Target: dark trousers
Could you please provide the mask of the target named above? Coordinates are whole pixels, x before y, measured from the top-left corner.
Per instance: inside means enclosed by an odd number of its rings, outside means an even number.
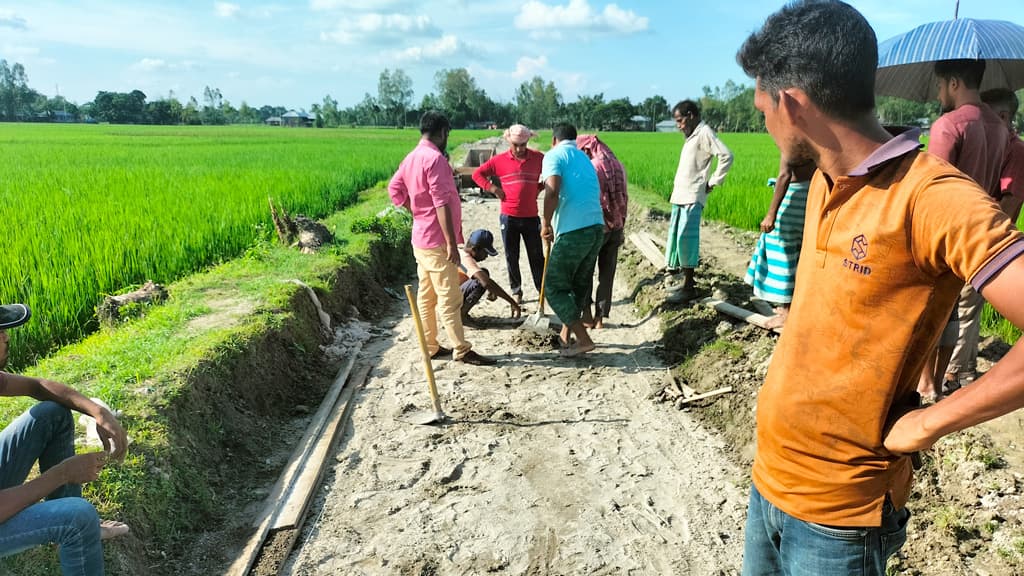
[[[463,296],[463,304],[461,310],[463,315],[468,314],[471,309],[479,303],[486,291],[484,284],[475,278],[471,277],[459,286]],[[480,269],[485,273],[489,275],[488,269]]]
[[[609,318],[612,301],[612,292],[617,263],[617,258],[620,247],[624,244],[624,229],[604,231],[604,240],[599,253],[597,262],[598,282],[596,294],[596,305],[595,316],[602,318]]]
[[[502,242],[504,246],[510,286],[510,291],[513,295],[522,293],[522,281],[519,264],[520,246],[520,238],[525,243],[527,255],[535,287],[539,293],[543,274],[544,260],[542,244],[540,233],[540,217],[522,218],[500,214]]]

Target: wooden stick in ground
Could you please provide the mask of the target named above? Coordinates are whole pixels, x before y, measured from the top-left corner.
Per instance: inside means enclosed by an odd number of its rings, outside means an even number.
[[[445,416],[441,406],[434,376],[430,354],[428,351],[421,319],[416,302],[416,298],[411,289],[411,285],[405,285],[405,290],[413,318],[418,339],[423,359],[424,367],[434,412],[434,420],[421,422],[425,424],[436,421],[443,420]]]
[[[731,386],[727,386],[704,393],[690,396],[676,400],[676,406],[678,407],[699,400],[731,392],[734,390]]]
[[[703,298],[700,303],[719,312],[735,318],[740,319],[759,327],[780,334],[782,331],[782,327],[769,327],[766,323],[770,318],[731,304],[722,300],[714,298]]]

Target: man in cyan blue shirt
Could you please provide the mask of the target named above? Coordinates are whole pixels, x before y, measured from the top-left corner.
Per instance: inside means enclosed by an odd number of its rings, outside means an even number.
[[[563,324],[561,336],[563,344],[561,355],[571,357],[591,351],[595,346],[582,322],[582,312],[587,303],[587,297],[592,291],[594,269],[604,237],[604,218],[600,200],[600,189],[598,177],[589,158],[575,146],[577,132],[574,126],[567,124],[557,124],[553,131],[552,148],[544,157],[541,179],[544,183],[545,193],[541,235],[548,242],[554,241],[549,258],[545,289],[547,301]],[[570,335],[575,336],[575,343],[570,342]]]

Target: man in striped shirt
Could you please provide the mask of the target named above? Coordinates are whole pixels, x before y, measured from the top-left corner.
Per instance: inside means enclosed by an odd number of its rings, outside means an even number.
[[[480,188],[494,194],[500,201],[500,224],[508,271],[510,289],[517,302],[522,303],[522,279],[519,265],[520,239],[525,246],[535,287],[539,292],[543,273],[544,259],[540,233],[540,222],[537,199],[542,186],[539,181],[542,168],[543,153],[527,147],[529,139],[536,135],[524,125],[516,124],[505,131],[504,136],[510,145],[508,152],[493,156],[473,173],[472,178]]]

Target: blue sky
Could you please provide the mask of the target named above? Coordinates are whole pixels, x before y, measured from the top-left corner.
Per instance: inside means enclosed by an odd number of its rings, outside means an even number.
[[[89,102],[99,90],[128,91],[139,88],[152,100],[172,93],[182,101],[193,95],[201,101],[204,86],[217,87],[235,107],[245,100],[251,107],[267,104],[306,109],[329,93],[342,107],[356,104],[367,91],[375,96],[380,70],[402,68],[414,80],[415,102],[434,89],[434,71],[465,66],[493,99],[511,101],[519,84],[537,75],[554,82],[567,101],[581,94],[603,93],[606,99],[628,97],[635,102],[656,93],[671,101],[700,95],[702,86],[721,86],[728,80],[750,84],[733,59],[741,42],[784,2],[772,0],[724,0],[677,2],[642,0],[535,0],[510,2],[469,0],[304,0],[292,2],[192,1],[173,2],[90,0],[71,2],[0,0],[0,58],[25,64],[31,87],[51,96],[57,91],[74,102]],[[929,21],[952,18],[956,0],[851,0],[873,25],[880,41]],[[1019,0],[960,0],[960,17],[1010,20],[1024,25],[1024,3]]]

